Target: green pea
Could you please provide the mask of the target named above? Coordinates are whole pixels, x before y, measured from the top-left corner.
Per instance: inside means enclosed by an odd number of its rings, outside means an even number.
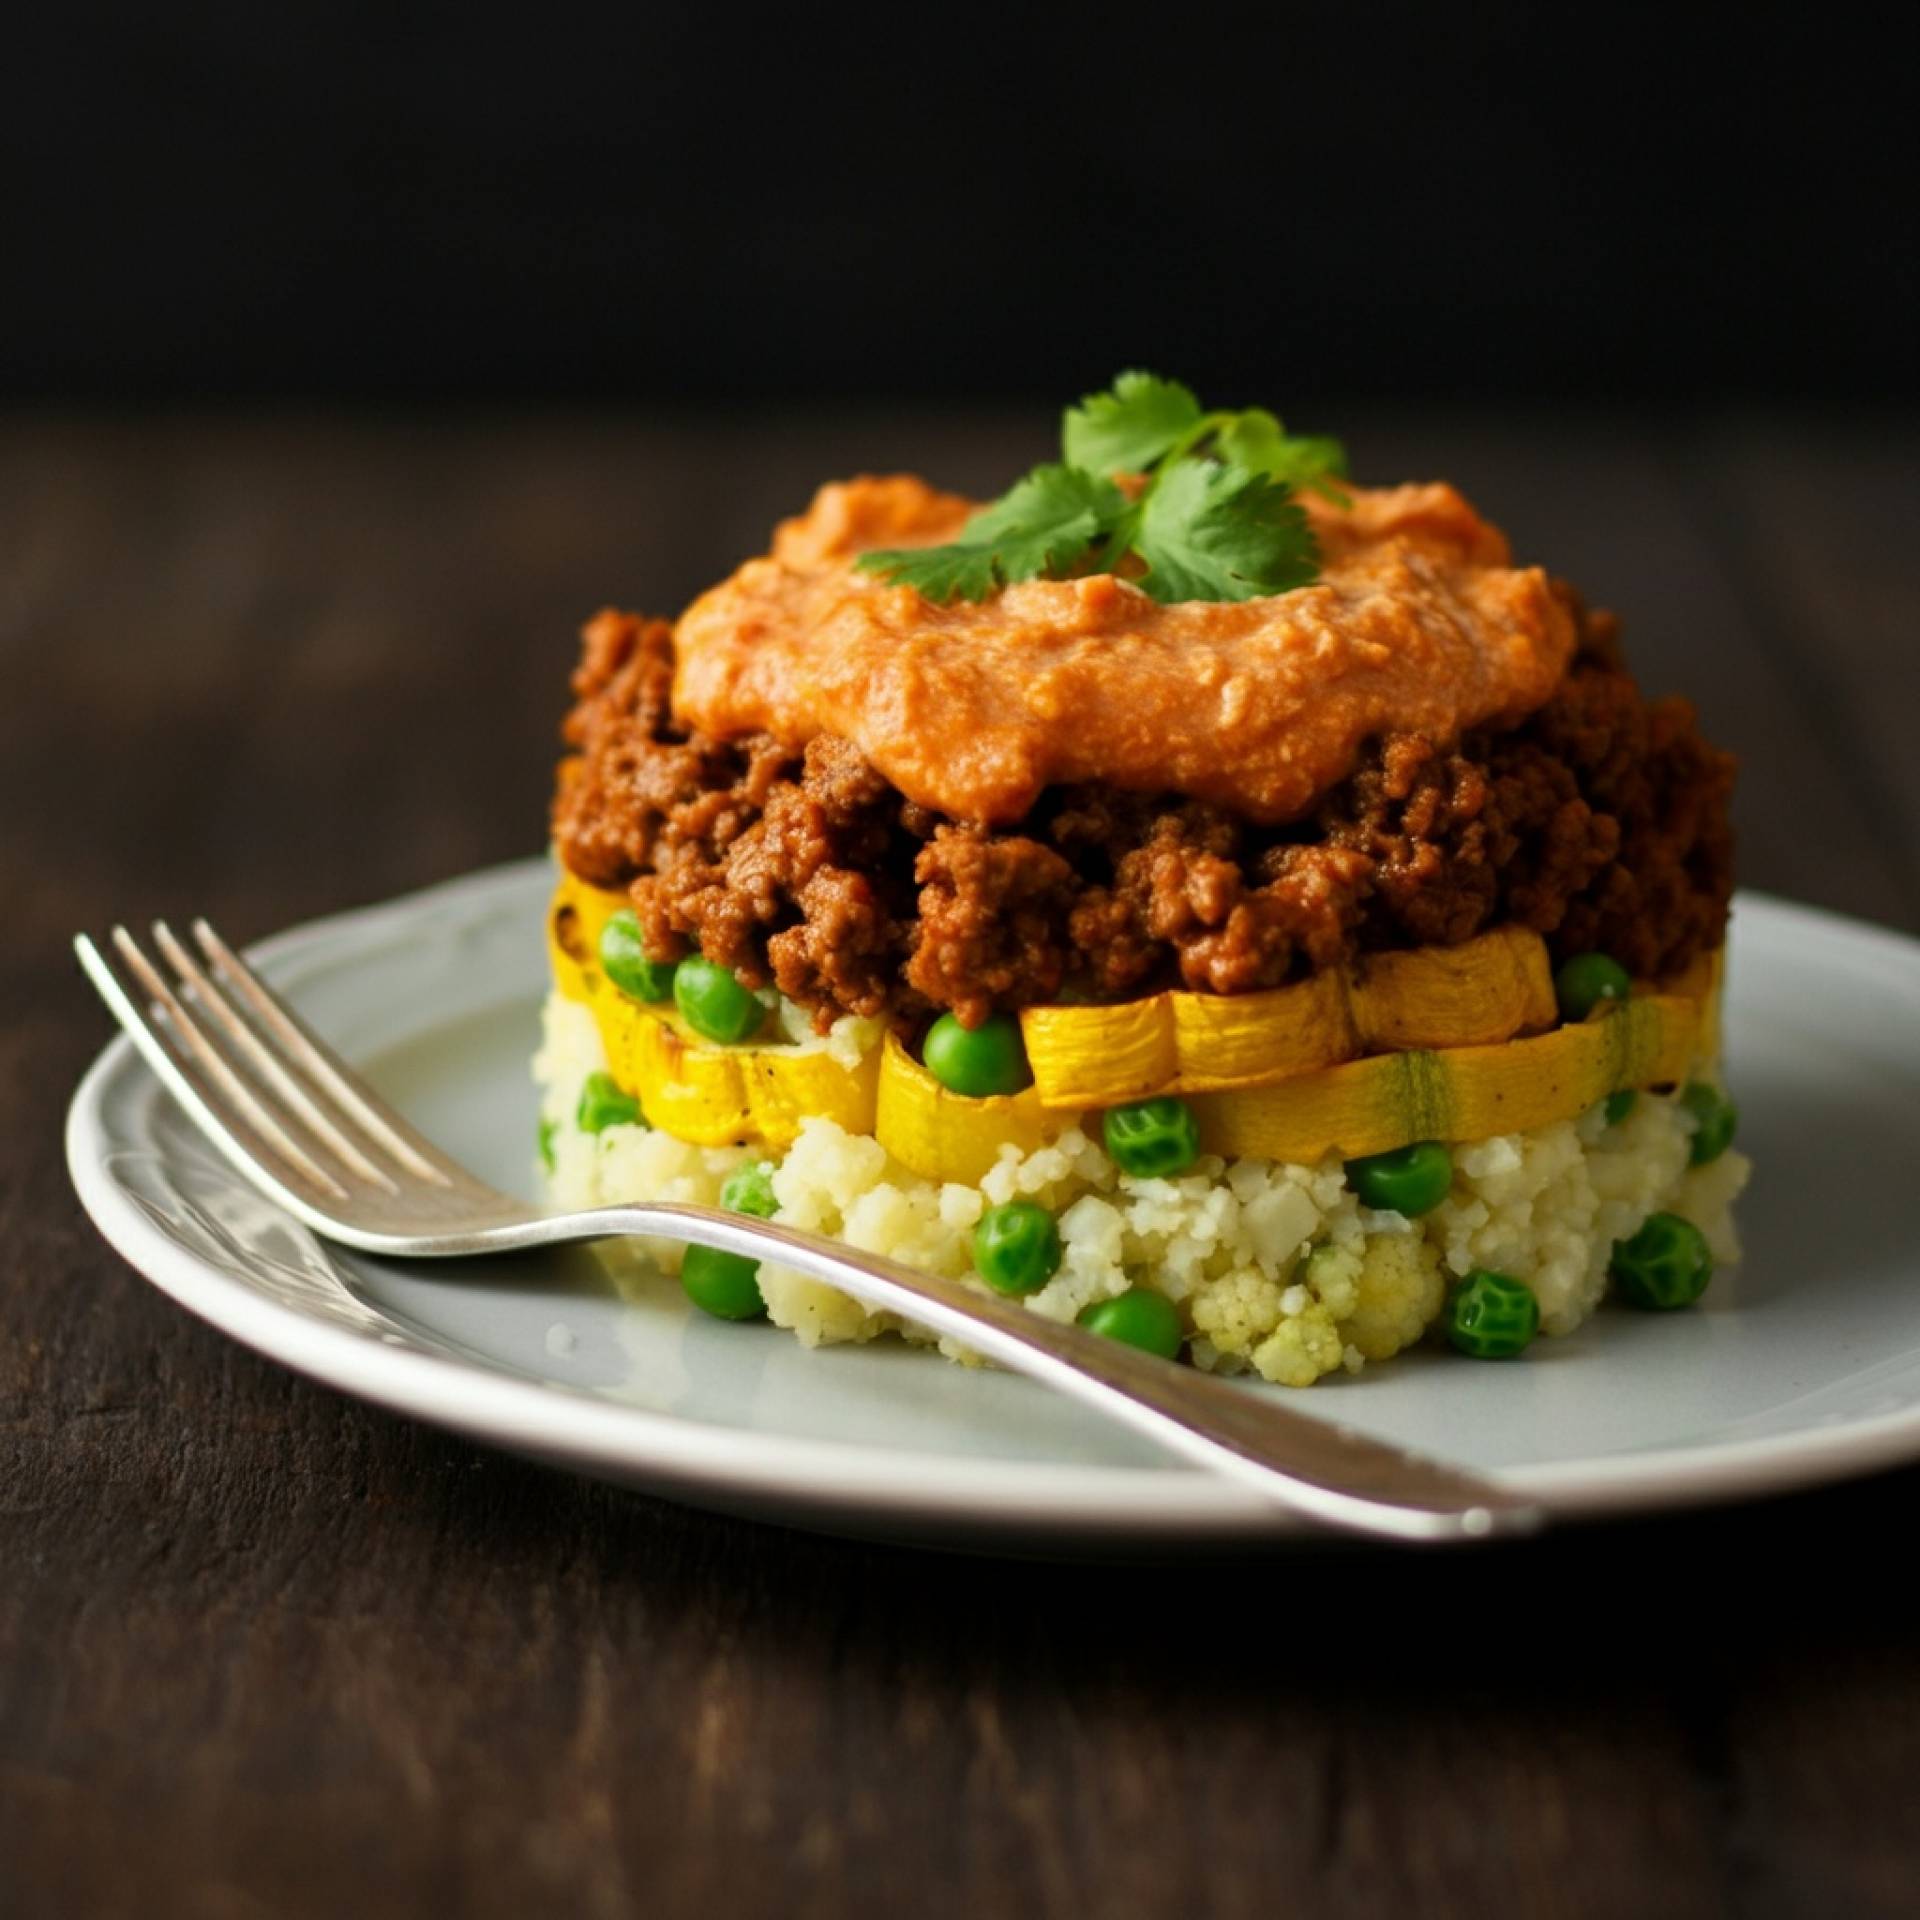
[[[557,1123],[550,1119],[543,1119],[538,1123],[537,1136],[537,1149],[540,1162],[544,1170],[549,1174],[553,1173],[555,1166],[554,1141],[557,1130]]]
[[[945,1088],[972,1099],[1017,1094],[1033,1080],[1017,1018],[1005,1013],[991,1015],[977,1027],[967,1028],[950,1012],[941,1015],[929,1029],[923,1047],[923,1060],[929,1072]]]
[[[621,1089],[609,1074],[601,1071],[589,1075],[583,1086],[576,1114],[577,1124],[582,1131],[597,1134],[612,1125],[646,1124],[638,1101]]]
[[[1198,1124],[1189,1104],[1178,1097],[1163,1096],[1105,1110],[1102,1125],[1105,1150],[1122,1172],[1139,1178],[1168,1178],[1185,1172],[1200,1155]]]
[[[1185,1337],[1178,1310],[1166,1296],[1152,1289],[1136,1286],[1114,1297],[1089,1304],[1076,1318],[1080,1326],[1169,1360],[1178,1358]]]
[[[741,1321],[758,1317],[765,1313],[765,1303],[758,1284],[758,1263],[744,1256],[695,1244],[686,1249],[681,1270],[682,1288],[694,1305],[712,1316],[728,1320]]]
[[[1539,1330],[1539,1307],[1533,1292],[1514,1276],[1493,1270],[1475,1269],[1453,1290],[1446,1309],[1445,1328],[1449,1341],[1459,1351],[1476,1359],[1504,1359],[1517,1356],[1529,1346]]]
[[[973,1262],[978,1273],[997,1291],[1011,1296],[1035,1292],[1052,1278],[1062,1260],[1061,1240],[1053,1215],[1045,1208],[1031,1201],[1015,1201],[987,1208],[972,1235]]]
[[[1554,985],[1560,1016],[1565,1023],[1574,1024],[1584,1021],[1601,1002],[1628,999],[1631,991],[1630,975],[1614,959],[1602,953],[1590,952],[1568,958],[1555,972]]]
[[[1637,1104],[1638,1093],[1632,1089],[1617,1090],[1606,1098],[1604,1110],[1605,1124],[1610,1127],[1619,1125],[1631,1115]]]
[[[767,1014],[764,1004],[726,967],[697,955],[678,963],[671,988],[677,1009],[699,1035],[719,1043],[731,1044],[747,1040],[759,1030]]]
[[[1450,1153],[1442,1143],[1428,1141],[1346,1162],[1346,1179],[1363,1205],[1376,1210],[1392,1211],[1411,1219],[1429,1213],[1446,1199],[1451,1189],[1454,1168]]]
[[[1615,1244],[1609,1269],[1619,1295],[1634,1307],[1655,1311],[1671,1311],[1691,1306],[1701,1297],[1711,1278],[1713,1262],[1705,1237],[1693,1223],[1671,1213],[1655,1213],[1631,1237]]]
[[[683,1289],[694,1304],[713,1316],[734,1321],[755,1318],[766,1311],[758,1283],[759,1263],[746,1256],[696,1245],[685,1250],[681,1273]],[[752,1161],[735,1168],[723,1182],[719,1201],[726,1210],[770,1219],[778,1209],[771,1185],[773,1165],[767,1161]]]
[[[727,1176],[720,1190],[720,1204],[725,1210],[771,1219],[779,1209],[772,1189],[773,1163],[764,1160],[744,1163]]]
[[[1690,1148],[1690,1163],[1696,1166],[1705,1165],[1718,1158],[1733,1143],[1738,1127],[1738,1109],[1722,1090],[1707,1083],[1696,1082],[1688,1085],[1681,1094],[1681,1104],[1695,1117],[1696,1125]]]
[[[607,920],[601,934],[598,949],[601,970],[620,992],[635,1000],[650,1003],[664,1002],[672,995],[676,963],[654,961],[647,958],[637,917],[631,909],[620,909]]]

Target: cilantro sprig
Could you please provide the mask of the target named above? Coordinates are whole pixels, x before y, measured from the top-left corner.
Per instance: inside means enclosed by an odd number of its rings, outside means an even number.
[[[1288,435],[1278,417],[1265,410],[1206,411],[1187,386],[1133,370],[1062,416],[1063,462],[1035,467],[1005,494],[972,515],[957,540],[937,547],[869,551],[856,564],[941,602],[984,599],[1000,587],[1024,580],[1118,570],[1132,556],[1137,585],[1161,602],[1242,600],[1309,584],[1318,573],[1318,544],[1295,495],[1308,489],[1344,505],[1345,456],[1338,440]]]

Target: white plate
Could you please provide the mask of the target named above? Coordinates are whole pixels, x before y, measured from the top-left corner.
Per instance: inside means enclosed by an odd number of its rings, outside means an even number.
[[[901,1539],[1062,1549],[1277,1536],[1294,1528],[1254,1496],[1179,1465],[1017,1377],[959,1369],[895,1343],[807,1352],[783,1332],[704,1319],[666,1281],[637,1305],[613,1296],[590,1253],[406,1266],[335,1250],[258,1198],[201,1143],[120,1039],[85,1076],[68,1115],[69,1166],[84,1205],[115,1248],[181,1304],[262,1353],[340,1389],[504,1446],[683,1500],[787,1523]],[[1750,1257],[1690,1314],[1657,1317],[1607,1309],[1572,1339],[1540,1343],[1522,1364],[1490,1367],[1427,1351],[1295,1397],[1294,1404],[1495,1472],[1565,1516],[1644,1510],[1789,1489],[1920,1457],[1920,1268],[1911,1213],[1920,1125],[1920,943],[1790,904],[1743,895],[1736,916],[1728,1009],[1730,1070],[1757,1173],[1740,1213]],[[545,978],[541,928],[551,869],[532,860],[287,933],[256,950],[265,971],[422,1129],[496,1185],[532,1196],[535,1098],[528,1072]]]

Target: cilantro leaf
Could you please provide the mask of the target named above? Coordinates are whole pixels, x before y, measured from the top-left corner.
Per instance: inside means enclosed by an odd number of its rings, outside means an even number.
[[[1196,396],[1185,386],[1138,370],[1120,373],[1109,391],[1085,396],[1079,407],[1066,410],[1062,423],[1063,449],[1068,464],[1101,475],[1144,472],[1201,422],[1204,416]]]
[[[1311,524],[1294,497],[1299,489],[1313,489],[1344,508],[1351,501],[1336,483],[1347,472],[1344,451],[1336,439],[1288,435],[1279,417],[1263,409],[1206,412],[1188,387],[1139,370],[1120,373],[1109,390],[1087,396],[1063,415],[1064,463],[1037,467],[998,500],[972,514],[956,541],[924,549],[883,549],[860,556],[858,567],[908,585],[935,602],[985,599],[1001,587],[1036,577],[1122,569],[1129,556],[1145,565],[1139,585],[1161,601],[1246,599],[1301,587],[1316,578],[1319,556]],[[1137,476],[1122,493],[1113,476]]]
[[[1176,462],[1163,471],[1145,500],[1134,548],[1149,568],[1138,585],[1162,603],[1190,600],[1244,600],[1309,584],[1317,575],[1318,553],[1312,530],[1287,486],[1237,466],[1197,460]]]
[[[875,550],[859,556],[856,566],[915,588],[931,601],[982,600],[999,586],[1066,569],[1120,522],[1127,503],[1112,482],[1068,465],[1037,466],[1001,498],[971,515],[958,541],[928,548]]]
[[[957,598],[972,601],[985,600],[999,585],[991,547],[958,542],[924,549],[873,550],[859,556],[855,563],[860,570],[878,573],[894,583],[915,587],[928,601],[943,605]]]
[[[1220,431],[1215,444],[1224,459],[1250,472],[1263,474],[1297,489],[1310,488],[1338,504],[1347,505],[1347,495],[1333,482],[1347,475],[1345,451],[1338,439],[1288,436],[1280,420],[1268,410],[1254,408],[1233,415]]]

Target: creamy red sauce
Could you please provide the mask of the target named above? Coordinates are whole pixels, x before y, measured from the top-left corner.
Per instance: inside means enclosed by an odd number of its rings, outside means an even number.
[[[875,547],[935,544],[955,535],[973,504],[905,475],[827,485],[805,515],[778,528],[771,555],[752,560],[689,607],[676,628],[675,716],[722,739],[761,730],[796,748],[820,733],[848,739],[906,796],[953,818],[995,826],[1019,821],[1049,784],[1102,780],[1127,789],[1188,794],[1266,823],[1293,818],[1351,771],[1363,743],[1387,729],[1448,738],[1472,726],[1516,720],[1547,701],[1574,653],[1573,622],[1539,568],[1512,568],[1505,537],[1445,484],[1355,491],[1350,511],[1307,499],[1324,552],[1321,579],[1304,589],[1238,603],[1191,602],[1165,606],[1112,574],[1016,584],[982,602],[933,606],[916,591],[854,570],[854,557]]]

